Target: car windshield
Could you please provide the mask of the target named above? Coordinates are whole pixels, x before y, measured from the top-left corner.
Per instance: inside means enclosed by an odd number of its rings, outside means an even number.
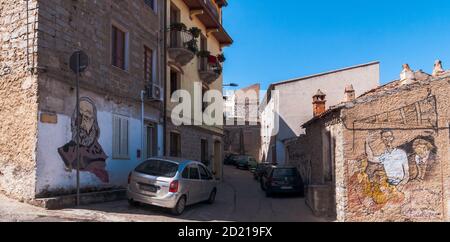
[[[159,160],[150,160],[145,162],[136,168],[136,172],[145,174],[158,177],[173,178],[177,173],[179,166],[176,164],[171,162]]]
[[[296,170],[296,169],[287,168],[285,169],[275,169],[273,173],[273,177],[296,177],[298,174]]]

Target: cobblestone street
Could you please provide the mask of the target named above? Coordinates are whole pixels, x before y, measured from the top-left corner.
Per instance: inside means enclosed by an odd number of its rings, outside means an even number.
[[[225,167],[225,181],[221,186],[215,205],[200,204],[190,207],[181,217],[174,217],[165,210],[149,206],[144,206],[137,208],[131,208],[126,201],[121,201],[87,206],[75,209],[69,209],[50,211],[14,201],[0,195],[0,221],[27,221],[36,222],[59,221],[76,221],[87,222],[92,221],[107,222],[111,221],[116,222],[199,222],[229,221],[234,222],[291,222],[314,221],[324,221],[312,215],[303,198],[293,197],[283,197],[267,198],[249,172],[238,170],[233,167]]]

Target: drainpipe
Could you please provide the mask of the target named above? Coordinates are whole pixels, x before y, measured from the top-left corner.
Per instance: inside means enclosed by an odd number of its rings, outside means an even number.
[[[163,17],[163,26],[162,31],[163,47],[163,51],[162,49],[164,63],[163,64],[163,85],[164,93],[163,98],[164,96],[163,105],[163,155],[167,157],[167,100],[168,100],[166,96],[168,92],[167,91],[167,43],[166,36],[167,18],[168,5],[168,1],[164,1],[164,8],[163,6],[164,11],[162,15]]]
[[[141,155],[141,159],[144,160],[144,152],[145,146],[144,148],[145,141],[145,137],[144,133],[145,127],[145,90],[141,91]]]

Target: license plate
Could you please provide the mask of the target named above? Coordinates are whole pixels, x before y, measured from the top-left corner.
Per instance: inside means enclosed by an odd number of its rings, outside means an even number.
[[[283,190],[290,190],[294,188],[290,186],[289,186],[284,186],[280,188]]]
[[[157,188],[155,186],[147,185],[140,185],[140,188],[141,190],[153,193],[156,193],[157,192]]]

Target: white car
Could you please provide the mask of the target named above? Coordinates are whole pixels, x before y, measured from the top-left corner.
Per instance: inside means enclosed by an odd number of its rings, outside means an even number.
[[[142,163],[129,175],[127,196],[130,205],[134,206],[142,203],[170,209],[173,214],[177,215],[181,215],[187,206],[202,202],[214,203],[217,193],[217,187],[218,183],[208,168],[199,162],[179,159],[177,158],[152,158]]]

